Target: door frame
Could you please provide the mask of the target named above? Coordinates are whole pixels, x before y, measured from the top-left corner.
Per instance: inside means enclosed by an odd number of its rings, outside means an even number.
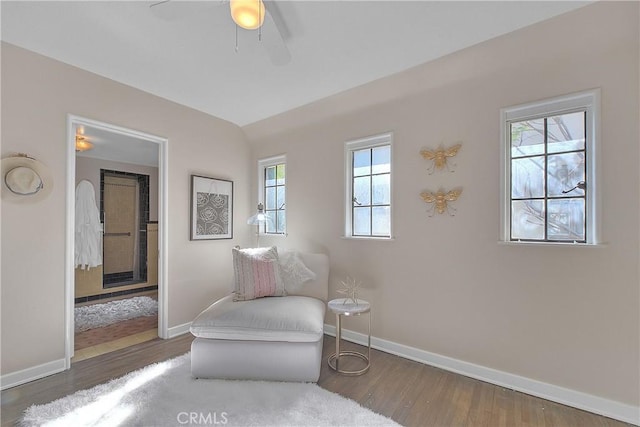
[[[144,140],[158,144],[159,153],[158,172],[158,301],[158,337],[168,339],[168,282],[167,278],[168,270],[167,256],[168,252],[168,229],[167,225],[168,215],[168,139],[142,132],[74,115],[67,114],[67,152],[66,195],[66,229],[65,276],[65,369],[69,369],[74,352],[74,318],[75,296],[75,267],[74,263],[75,241],[75,200],[76,174],[75,131],[78,126],[87,126]]]

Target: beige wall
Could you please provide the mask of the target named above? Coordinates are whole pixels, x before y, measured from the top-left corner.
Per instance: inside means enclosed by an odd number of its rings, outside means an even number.
[[[226,292],[231,276],[230,247],[252,243],[251,229],[242,225],[255,202],[256,159],[287,152],[288,172],[288,237],[273,242],[285,246],[329,252],[332,260],[331,296],[335,296],[336,284],[348,274],[364,281],[363,297],[373,302],[375,336],[429,351],[637,406],[640,327],[639,305],[640,210],[638,72],[638,3],[606,3],[587,7],[396,75],[244,128],[251,152],[237,126],[16,47],[2,43],[2,157],[19,150],[43,160],[52,170],[55,186],[49,198],[35,205],[1,204],[1,341],[2,375],[64,357],[64,254],[66,114],[70,113],[169,138],[169,327],[185,323],[214,298]],[[594,87],[602,88],[601,225],[605,245],[595,248],[499,245],[499,108]],[[346,140],[390,130],[395,132],[395,241],[367,242],[343,239],[343,144]],[[188,242],[189,175],[193,173],[234,180],[234,240]],[[437,186],[464,185],[456,217],[427,217],[419,192]],[[463,140],[456,173],[427,175],[419,149]]]
[[[452,55],[243,128],[253,147],[253,160],[282,153],[287,155],[287,220],[289,237],[270,240],[283,246],[327,251],[331,258],[330,297],[337,297],[336,284],[348,274],[364,282],[362,297],[372,302],[374,336],[469,362],[636,406],[639,401],[639,208],[638,2],[614,3],[603,2],[478,45]],[[602,88],[602,122],[600,186],[603,209],[600,217],[604,244],[598,247],[527,246],[499,244],[500,108],[593,88]],[[387,131],[394,131],[394,241],[358,241],[343,238],[344,141]],[[456,217],[442,215],[429,218],[419,194],[423,189],[436,189],[442,187],[464,186]],[[427,174],[427,164],[419,155],[420,148],[463,141],[456,172]],[[364,332],[362,322],[352,328]]]
[[[65,238],[66,121],[68,113],[168,138],[168,272],[169,328],[191,321],[212,300],[226,293],[231,279],[231,248],[236,244],[244,245],[251,240],[251,231],[243,221],[252,210],[249,206],[249,148],[240,129],[235,125],[118,83],[13,46],[2,43],[2,130],[2,158],[14,152],[26,152],[44,162],[51,170],[54,181],[53,193],[45,200],[33,205],[19,205],[3,202],[1,208],[2,247],[1,254],[1,371],[3,375],[64,358],[65,316],[64,254]],[[234,240],[189,242],[189,191],[190,173],[234,180]]]

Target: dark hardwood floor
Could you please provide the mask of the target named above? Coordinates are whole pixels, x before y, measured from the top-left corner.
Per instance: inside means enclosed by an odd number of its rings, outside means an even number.
[[[353,377],[339,375],[327,367],[326,359],[334,350],[334,338],[325,336],[324,347],[324,360],[318,385],[351,399],[406,426],[573,426],[577,427],[598,426],[623,426],[627,424],[445,371],[378,351],[372,350],[370,371],[363,376]],[[81,389],[86,389],[147,365],[183,354],[189,350],[193,338],[189,333],[170,340],[157,339],[75,363],[70,370],[17,387],[2,392],[2,407],[1,418],[3,426],[15,425],[24,410],[32,404],[43,404],[67,395]],[[353,349],[360,346],[348,343],[344,346]]]
[[[624,426],[628,424],[477,380],[379,351],[372,350],[370,371],[361,377],[344,377],[323,366],[318,384],[328,390],[338,393],[355,401],[406,426],[555,426],[569,427],[606,426]],[[335,338],[325,336],[324,348],[325,358],[335,350]],[[362,347],[347,342],[341,347],[362,351]]]

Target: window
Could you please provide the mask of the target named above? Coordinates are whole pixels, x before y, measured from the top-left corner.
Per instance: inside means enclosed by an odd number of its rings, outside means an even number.
[[[268,218],[268,220],[265,224],[260,226],[260,232],[267,234],[286,234],[286,156],[278,156],[259,161],[259,202],[264,205],[264,211]]]
[[[346,181],[346,218],[345,233],[346,237],[366,237],[391,238],[392,190],[392,133],[375,136],[345,143]]]
[[[503,240],[521,242],[592,243],[597,241],[595,221],[595,150],[598,92],[593,91],[515,107],[502,110],[503,147],[504,153],[503,180]]]

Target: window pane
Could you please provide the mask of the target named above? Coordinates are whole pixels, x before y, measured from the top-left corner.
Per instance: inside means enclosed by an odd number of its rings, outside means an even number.
[[[285,205],[285,187],[281,186],[276,187],[277,191],[276,192],[277,194],[276,209],[283,209]]]
[[[266,210],[275,210],[276,208],[276,187],[270,187],[265,189],[265,205]]]
[[[373,192],[372,197],[372,205],[390,204],[390,174],[385,174],[383,175],[378,175],[372,176],[372,188]]]
[[[580,241],[585,240],[585,208],[584,199],[579,198],[575,199],[554,199],[548,201],[548,228],[547,226],[548,239],[553,240],[561,240]]]
[[[276,170],[276,180],[277,178],[276,184],[279,185],[284,185],[285,183],[285,164],[278,164]]]
[[[351,200],[347,200],[347,207],[350,202],[353,208],[346,216],[345,232],[346,236],[369,237],[389,237],[390,231],[391,177],[391,166],[392,148],[391,135],[385,135],[353,141],[345,143],[345,154],[347,161],[346,177],[347,195]]]
[[[390,236],[390,207],[372,207],[372,235],[381,236]]]
[[[513,158],[531,155],[544,154],[544,118],[540,119],[530,120],[511,123],[511,154]]]
[[[275,233],[276,231],[276,219],[274,213],[275,212],[269,212],[265,215],[267,215],[267,220],[265,224],[266,232],[267,233]]]
[[[370,188],[371,176],[362,176],[354,179],[353,194],[357,201],[357,204],[354,200],[354,205],[370,205],[371,195],[371,186]]]
[[[597,153],[591,152],[595,144],[591,137],[599,133],[596,128],[599,124],[596,113],[598,95],[596,91],[587,91],[566,96],[514,106],[503,110],[501,122],[503,131],[502,154],[508,160],[502,169],[503,176],[511,187],[502,186],[501,202],[507,205],[507,212],[501,217],[507,220],[507,224],[501,224],[501,237],[507,240],[527,240],[537,242],[551,242],[596,244],[595,235],[599,220],[591,208],[593,204],[590,196],[597,184],[598,174],[594,167]]]
[[[272,186],[276,185],[276,180],[275,182],[276,174],[276,166],[271,166],[273,167],[269,167],[265,168],[265,186]]]
[[[382,173],[386,173],[390,172],[390,146],[384,146],[382,147],[377,147],[372,149],[372,174]]]
[[[570,153],[548,156],[548,174],[547,183],[549,196],[563,196],[562,191],[566,191],[576,186],[578,182],[585,180],[584,152],[579,152],[575,153]],[[584,190],[577,188],[566,195],[570,196],[584,195]]]
[[[512,201],[511,212],[511,235],[512,239],[544,239],[544,201],[538,200],[529,200],[525,201]]]
[[[285,211],[279,210],[281,211],[277,211],[277,232],[280,233],[284,233],[286,228],[285,213]]]
[[[547,121],[548,147],[548,152],[560,152],[585,149],[585,112],[579,112],[549,117]]]
[[[512,198],[527,198],[544,197],[544,157],[535,157],[512,160],[511,175],[512,173]]]
[[[353,177],[358,176],[367,175],[371,173],[371,149],[364,149],[364,150],[353,151]]]
[[[353,235],[370,235],[371,223],[371,208],[367,207],[355,207],[353,213]]]

